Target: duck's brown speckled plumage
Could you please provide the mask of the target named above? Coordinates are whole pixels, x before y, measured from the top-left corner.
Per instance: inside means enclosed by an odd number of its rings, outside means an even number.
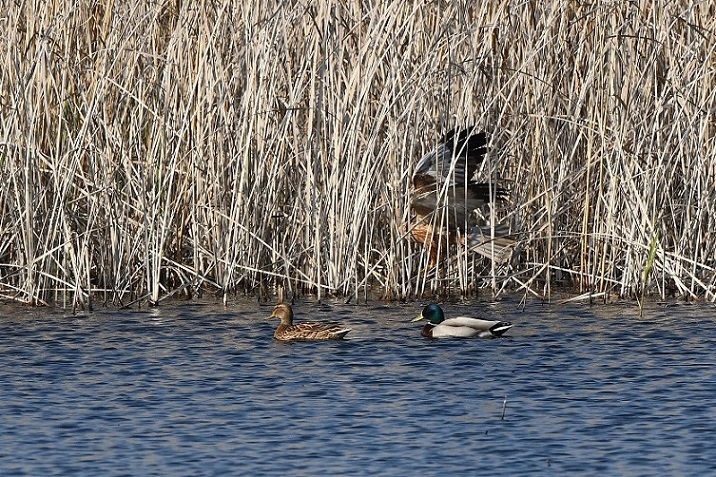
[[[274,334],[274,339],[285,341],[310,340],[336,340],[343,339],[350,329],[335,323],[306,322],[293,324],[293,312],[291,306],[285,303],[280,303],[274,307],[273,312],[270,318],[279,318],[281,322]]]

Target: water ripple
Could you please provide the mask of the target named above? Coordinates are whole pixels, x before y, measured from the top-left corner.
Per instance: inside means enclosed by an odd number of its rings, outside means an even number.
[[[491,340],[429,340],[419,337],[419,325],[408,322],[420,305],[387,307],[297,304],[297,316],[350,323],[353,329],[346,342],[316,343],[280,343],[271,339],[274,324],[265,320],[271,308],[239,303],[228,309],[209,305],[169,306],[147,312],[100,312],[73,317],[38,312],[16,316],[6,313],[0,324],[0,469],[3,475],[210,475],[242,474],[325,475],[443,475],[457,472],[496,475],[570,474],[587,475],[652,475],[655,468],[666,474],[706,474],[716,469],[713,422],[716,417],[716,368],[714,356],[716,332],[710,307],[652,308],[641,320],[633,307],[527,307],[523,312],[511,303],[496,304],[490,310],[516,324],[508,338]],[[480,304],[445,306],[454,314]]]

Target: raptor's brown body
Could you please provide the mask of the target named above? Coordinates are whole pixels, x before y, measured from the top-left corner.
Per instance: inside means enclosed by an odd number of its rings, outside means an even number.
[[[488,203],[506,199],[507,191],[495,184],[475,181],[474,176],[487,153],[487,135],[483,132],[475,132],[473,128],[460,129],[456,128],[446,134],[432,151],[423,156],[416,166],[412,179],[411,206],[414,213],[413,222],[409,230],[411,238],[425,247],[429,255],[430,265],[436,265],[439,256],[446,257],[452,245],[467,244],[471,250],[500,262],[506,261],[509,257],[514,240],[508,238],[503,226],[492,231],[489,227],[479,225],[473,213]]]

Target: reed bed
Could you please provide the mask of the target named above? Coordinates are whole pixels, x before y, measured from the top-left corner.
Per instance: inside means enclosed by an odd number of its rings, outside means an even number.
[[[225,299],[238,291],[265,295],[278,286],[294,293],[336,294],[359,299],[379,290],[383,297],[405,299],[431,293],[473,294],[482,288],[548,298],[556,287],[570,287],[578,294],[633,296],[675,294],[712,301],[716,300],[716,6],[715,2],[433,1],[358,2],[354,1],[136,2],[29,1],[6,4],[0,20],[0,176],[0,291],[5,298],[36,304],[49,302],[90,307],[94,299],[113,304],[156,303],[173,294],[216,292]],[[411,168],[447,129],[473,123],[491,133],[491,149],[481,174],[510,188],[509,202],[494,207],[488,220],[510,229],[519,243],[509,264],[501,267],[458,248],[436,270],[428,268],[424,249],[409,241]]]

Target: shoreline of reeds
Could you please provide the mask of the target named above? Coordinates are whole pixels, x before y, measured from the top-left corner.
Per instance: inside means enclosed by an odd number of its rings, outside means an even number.
[[[213,2],[108,2],[104,7],[84,2],[10,2],[2,20],[0,71],[0,298],[35,304],[55,302],[74,307],[89,306],[92,298],[124,307],[138,300],[154,303],[174,294],[218,293],[225,301],[233,292],[267,294],[281,286],[289,292],[362,297],[380,289],[386,299],[405,299],[432,294],[516,293],[548,299],[554,287],[571,287],[576,293],[642,297],[676,295],[695,300],[716,301],[716,6],[710,3],[653,5],[647,1],[589,5],[556,0],[549,2],[388,2],[367,8],[362,2],[246,2],[236,5]],[[519,245],[509,265],[500,268],[457,247],[438,273],[428,269],[424,250],[407,238],[411,168],[447,129],[475,123],[490,133],[490,151],[482,174],[510,187],[510,200],[493,211],[495,220],[515,234]]]

